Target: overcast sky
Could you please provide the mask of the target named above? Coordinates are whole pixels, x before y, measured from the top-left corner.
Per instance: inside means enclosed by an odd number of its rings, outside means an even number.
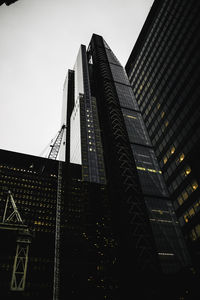
[[[0,5],[0,148],[7,150],[39,156],[59,130],[61,125],[62,90],[67,70],[73,68],[79,48],[81,43],[87,46],[93,33],[101,34],[124,67],[154,0],[33,0],[19,0],[10,6]]]

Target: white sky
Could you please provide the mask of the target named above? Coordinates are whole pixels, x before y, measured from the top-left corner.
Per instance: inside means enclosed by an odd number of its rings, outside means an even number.
[[[65,78],[68,69],[73,69],[80,44],[88,45],[93,33],[102,35],[124,67],[154,0],[24,0],[20,0],[10,6],[0,5],[0,148],[7,150],[39,156],[60,128],[61,124],[62,91]]]

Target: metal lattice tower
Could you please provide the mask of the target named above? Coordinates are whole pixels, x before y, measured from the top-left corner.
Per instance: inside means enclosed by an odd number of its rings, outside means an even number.
[[[25,287],[27,270],[28,263],[28,259],[29,247],[31,243],[31,235],[29,230],[27,226],[23,224],[23,222],[11,192],[8,191],[7,199],[2,220],[2,223],[0,223],[0,229],[6,230],[17,231],[18,233],[16,243],[17,244],[12,273],[12,276],[10,286],[10,291],[24,291]],[[11,204],[11,213],[8,214],[9,204]]]
[[[58,169],[57,192],[56,213],[56,218],[55,239],[55,246],[54,267],[54,272],[53,293],[53,300],[58,300],[59,298],[59,294],[60,274],[60,243],[61,213],[61,209],[62,189],[62,163],[60,160],[58,163]],[[59,131],[54,143],[53,142],[52,148],[48,156],[49,159],[53,159],[56,160],[59,152],[65,128],[67,127],[64,124]]]
[[[59,293],[60,273],[60,241],[61,215],[61,209],[62,189],[62,163],[63,162],[59,161],[58,166],[58,173],[57,190],[57,194],[56,213],[56,220],[55,239],[55,248],[54,267],[54,275],[53,294],[53,300],[58,300],[59,298]]]
[[[59,132],[58,133],[54,143],[53,144],[52,146],[51,144],[51,149],[49,154],[48,157],[50,159],[56,159],[58,155],[60,148],[60,147],[62,140],[64,132],[64,131],[66,128],[65,124],[64,126],[63,124]]]

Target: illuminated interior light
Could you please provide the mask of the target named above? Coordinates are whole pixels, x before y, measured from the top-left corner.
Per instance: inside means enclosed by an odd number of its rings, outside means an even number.
[[[161,118],[163,118],[165,114],[164,110],[161,114]]]
[[[166,164],[168,159],[169,158],[165,157],[163,159],[164,164]]]
[[[162,253],[164,252],[160,253],[159,251],[158,255],[163,255],[174,256],[174,253]]]
[[[141,167],[137,167],[137,169],[142,170],[146,170],[146,168]]]
[[[175,151],[175,149],[174,145],[171,149],[171,153],[172,155]]]
[[[195,180],[192,184],[193,191],[194,190],[196,190],[198,186],[198,184]]]
[[[123,115],[127,117],[129,118],[136,119],[137,119],[137,117],[125,114]]]
[[[185,157],[184,153],[182,153],[179,158],[180,161],[183,161]]]
[[[190,175],[191,169],[189,166],[187,166],[185,171],[187,176],[189,173]]]
[[[157,171],[153,169],[146,169],[150,172],[152,172],[156,173]]]

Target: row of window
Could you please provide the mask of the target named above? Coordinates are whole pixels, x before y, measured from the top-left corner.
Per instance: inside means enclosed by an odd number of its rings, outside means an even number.
[[[190,141],[189,143],[185,143],[181,150],[184,151],[178,154],[176,160],[171,160],[169,164],[166,164],[166,168],[165,172],[167,173],[167,177],[171,176],[171,175],[177,168],[177,167],[183,160],[187,154],[188,153],[192,150],[196,142],[199,141],[200,131],[200,126],[194,133],[190,135]],[[162,161],[160,161],[161,168],[162,167],[164,163],[162,159]],[[180,140],[177,136],[176,142],[177,140],[177,143],[180,143]],[[156,154],[159,155],[157,151],[156,150]],[[183,153],[184,157],[182,155]]]
[[[183,226],[184,224],[189,222],[193,216],[195,216],[198,212],[199,214],[200,208],[200,198],[196,200],[184,213],[179,219],[180,225]]]
[[[141,51],[140,50],[140,55],[139,55],[132,71],[130,75],[131,78],[136,69],[137,70],[136,75],[138,74],[140,70],[140,66],[142,66],[141,59],[143,56],[143,54],[149,53],[147,52],[151,50],[151,41],[156,39],[160,33],[160,27],[158,26],[160,22],[161,18],[161,16],[163,20],[167,15],[166,5],[170,7],[172,5],[166,2],[168,1],[165,1],[162,6],[160,10],[156,20],[155,20],[151,29],[146,39],[143,47]],[[168,20],[168,24],[170,21],[170,17]],[[162,31],[164,33],[163,29],[161,32],[162,35]]]
[[[178,203],[180,207],[189,197],[198,187],[198,185],[197,181],[193,179],[193,180],[190,181],[190,185],[189,183],[186,187],[178,197],[177,199],[177,203]]]
[[[197,240],[200,236],[200,224],[197,225],[191,230],[190,235],[191,240],[193,241]]]
[[[184,35],[184,31],[186,30],[189,25],[189,19],[191,19],[191,16],[185,20],[184,19],[185,15],[185,14],[189,12],[187,10],[183,11],[182,15],[181,13],[181,9],[179,9],[180,7],[178,6],[179,11],[175,14],[178,16],[181,14],[181,18],[180,18],[179,22],[175,21],[172,16],[172,14],[169,14],[166,9],[166,11],[161,21],[160,26],[157,23],[156,29],[153,33],[150,44],[146,49],[144,44],[144,46],[140,54],[139,58],[142,56],[143,52],[147,55],[149,50],[151,54],[152,55],[148,55],[149,59],[155,57],[163,43],[164,43],[163,48],[167,48],[165,47],[164,46],[168,46],[171,42],[172,46],[180,40],[182,35]],[[152,34],[152,30],[153,30],[158,19],[157,19],[147,39],[145,44],[147,43]],[[137,71],[136,76],[139,71],[140,67],[142,67],[142,62],[140,62],[139,67],[138,66]],[[176,32],[176,38],[174,35],[174,40],[171,38],[175,31]],[[184,25],[182,28],[181,23],[184,21]],[[165,23],[163,18],[165,18],[167,15],[167,19],[165,19]],[[170,37],[168,41],[167,42],[167,37]],[[163,29],[162,24],[165,24]],[[163,10],[164,4],[161,10],[162,11]],[[135,66],[136,67],[137,66],[138,60]],[[147,62],[145,62],[145,65],[147,65]],[[138,78],[137,81],[139,82]],[[174,5],[177,6],[177,4]],[[156,41],[156,43],[153,42]],[[158,45],[158,47],[155,46]],[[174,27],[175,24],[175,29]],[[180,31],[178,30],[181,29]]]
[[[159,141],[158,140],[161,135],[161,131],[159,135],[157,134],[153,140],[154,145],[157,140],[158,142],[156,148],[157,146],[159,149],[160,155],[161,157],[163,154],[163,163],[165,164],[171,155],[175,153],[175,148],[183,141],[185,137],[189,135],[192,130],[194,132],[193,128],[195,123],[198,121],[199,117],[200,114],[198,110],[196,110],[195,109],[192,120],[190,117],[189,119],[190,115],[189,107],[186,108],[188,109],[184,109],[181,113],[181,119],[177,118],[175,122],[173,122],[173,127],[170,127],[168,134],[166,134],[164,138],[162,137]],[[170,148],[165,153],[162,153],[162,151],[168,144],[170,139],[173,139],[173,135],[175,136],[175,140],[174,145],[170,146]],[[182,122],[185,118],[186,113],[188,113],[188,121],[186,122]],[[166,126],[166,121],[161,128]],[[172,118],[171,113],[168,117]],[[159,147],[158,146],[159,142],[160,143]]]
[[[187,166],[184,166],[180,172],[178,173],[176,177],[170,185],[169,187],[171,188],[174,192],[177,188],[185,179],[191,172],[191,169],[189,165],[185,165]]]

